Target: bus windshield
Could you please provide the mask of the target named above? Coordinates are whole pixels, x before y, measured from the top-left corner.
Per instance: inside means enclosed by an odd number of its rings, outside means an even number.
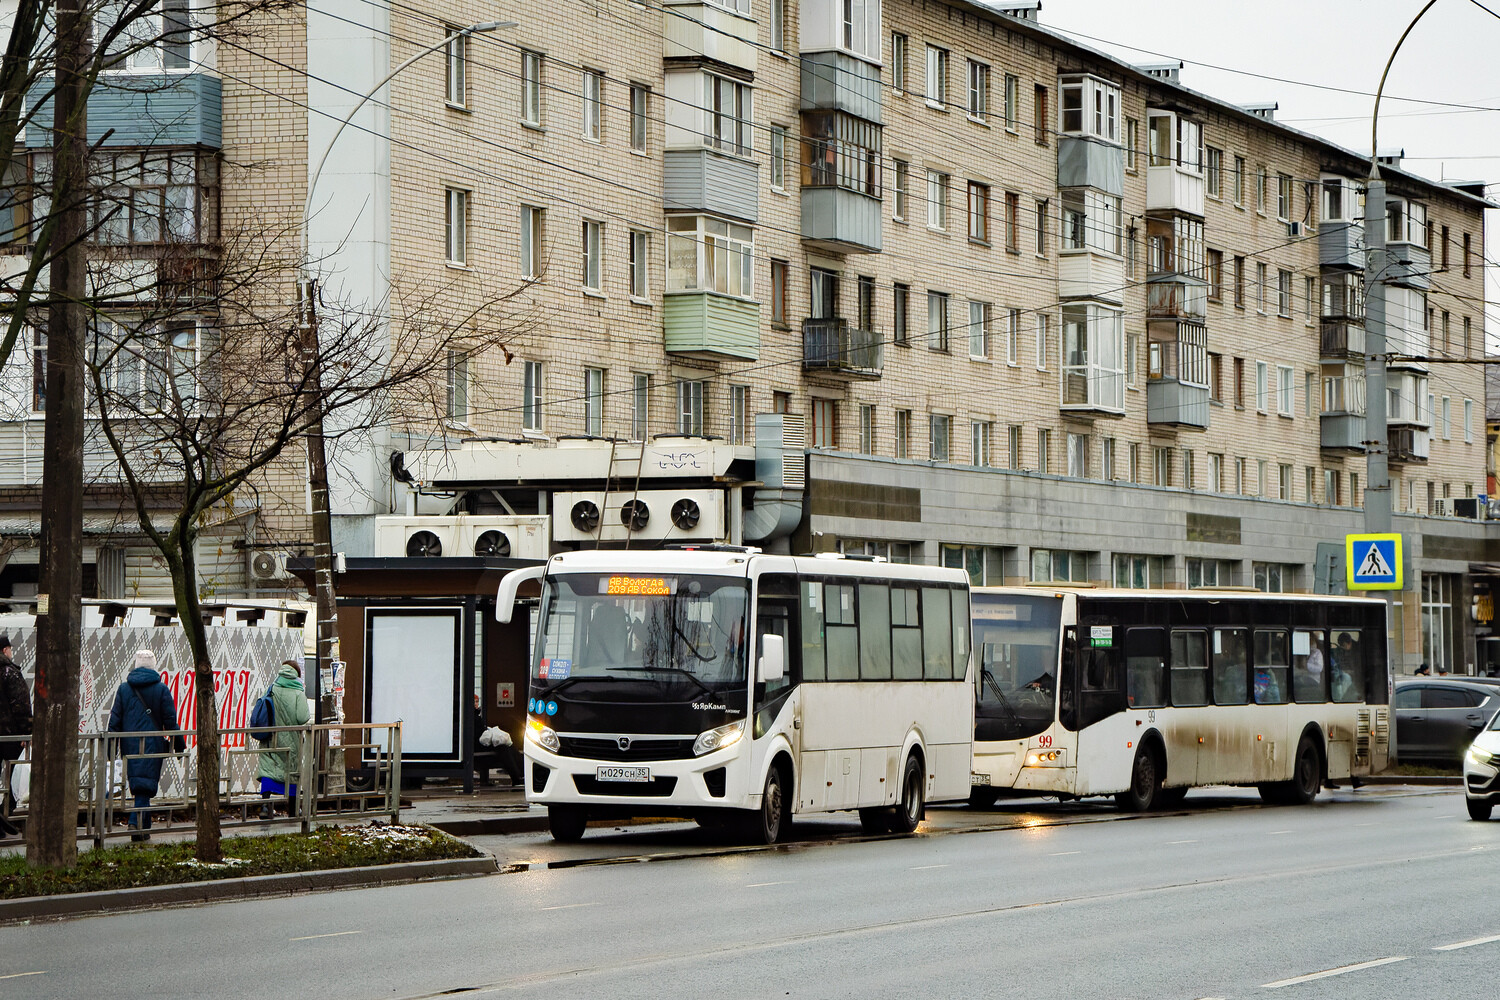
[[[572,574],[548,577],[539,622],[539,634],[531,676],[534,685],[550,688],[569,681],[633,679],[650,681],[688,696],[723,692],[746,684],[745,632],[749,590],[745,579],[644,573]]]
[[[1022,739],[1044,731],[1054,720],[1057,688],[1062,600],[1049,595],[986,594],[977,590],[973,595],[974,640],[979,656],[976,740]]]

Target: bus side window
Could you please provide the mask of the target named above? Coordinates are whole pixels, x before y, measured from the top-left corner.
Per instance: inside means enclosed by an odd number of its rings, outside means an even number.
[[[952,607],[948,588],[923,587],[922,592],[922,613],[924,664],[924,677],[929,680],[948,680],[954,678],[952,627]]]
[[[1242,705],[1246,703],[1248,694],[1247,677],[1248,664],[1247,651],[1249,643],[1247,629],[1216,629],[1213,634],[1213,683],[1214,703],[1220,705]]]
[[[1171,703],[1178,706],[1199,706],[1208,704],[1208,667],[1206,633],[1195,630],[1174,630],[1171,635]]]
[[[860,583],[859,588],[859,627],[860,679],[865,680],[890,680],[892,676],[889,587],[885,585]]]
[[[954,654],[953,665],[953,677],[958,680],[962,680],[966,677],[970,650],[970,638],[971,618],[969,604],[969,593],[966,589],[958,588],[950,591],[952,603],[952,619],[951,624]]]
[[[1332,633],[1337,637],[1330,653],[1329,683],[1332,700],[1336,702],[1357,702],[1361,700],[1365,685],[1365,671],[1361,638],[1362,632],[1357,628],[1341,629],[1335,628]]]
[[[923,675],[923,656],[919,606],[919,591],[916,587],[892,586],[891,591],[891,610],[893,665],[893,677],[897,680],[921,680]]]
[[[826,583],[824,587],[825,607],[825,636],[827,655],[827,680],[834,681],[859,680],[859,647],[854,585]]]
[[[1166,641],[1164,629],[1156,628],[1132,628],[1126,630],[1127,702],[1133,709],[1163,707],[1166,703],[1165,669],[1166,665]]]
[[[1077,724],[1078,728],[1086,727],[1124,710],[1126,705],[1119,681],[1118,666],[1118,651],[1113,648],[1096,648],[1084,647],[1078,649],[1081,707]]]
[[[824,638],[823,585],[820,581],[803,581],[801,587],[801,635],[803,678],[808,681],[826,681],[826,667]]]
[[[1320,630],[1297,629],[1292,636],[1293,689],[1295,700],[1300,703],[1320,703],[1327,700],[1326,676],[1327,678],[1324,632]]]
[[[1258,629],[1254,633],[1254,695],[1256,704],[1282,704],[1287,701],[1290,660],[1289,635],[1285,629],[1269,630]]]
[[[752,673],[756,668],[763,651],[763,639],[767,634],[783,638],[786,661],[784,677],[779,681],[764,684],[763,698],[771,698],[800,679],[800,647],[792,644],[792,623],[795,617],[797,593],[795,576],[780,574],[766,574],[759,579],[755,641],[752,648],[755,659],[748,665]]]
[[[1058,687],[1059,711],[1059,718],[1064,728],[1075,732],[1077,728],[1078,684],[1078,673],[1077,628],[1070,626],[1064,630],[1060,675]]]

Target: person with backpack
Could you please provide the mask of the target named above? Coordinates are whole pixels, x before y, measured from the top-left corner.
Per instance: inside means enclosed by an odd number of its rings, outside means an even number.
[[[14,737],[30,737],[33,726],[32,699],[19,667],[13,662],[11,642],[8,635],[0,635],[0,777],[5,778],[5,794],[8,799],[8,808],[0,813],[0,836],[17,836],[21,831],[7,818],[17,807],[17,800],[10,786],[11,772],[7,770],[7,762],[14,761],[21,757],[28,743]]]
[[[143,648],[135,654],[133,667],[117,691],[107,727],[109,732],[139,733],[170,732],[178,728],[177,712],[174,698],[157,671],[155,653]],[[132,842],[148,841],[152,820],[150,801],[158,791],[164,758],[156,755],[172,752],[181,753],[185,748],[185,737],[178,735],[169,738],[154,736],[123,738],[117,741],[118,751],[126,760],[126,777],[135,802],[129,823]]]
[[[288,815],[295,813],[302,733],[283,731],[274,733],[268,748],[260,753],[257,774],[260,780],[261,797],[268,800],[271,794],[288,796]],[[295,660],[288,660],[283,662],[268,692],[271,697],[275,726],[304,726],[310,721],[310,711],[301,676],[301,667]],[[261,807],[261,819],[270,820],[272,813],[272,806],[268,802]]]

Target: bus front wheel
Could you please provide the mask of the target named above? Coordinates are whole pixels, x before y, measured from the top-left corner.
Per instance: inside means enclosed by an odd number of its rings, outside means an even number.
[[[900,798],[890,817],[888,829],[893,833],[908,834],[913,832],[925,817],[925,777],[923,763],[914,753],[907,758],[903,773]]]
[[[790,824],[791,805],[790,790],[786,785],[782,769],[774,764],[768,772],[763,792],[761,808],[749,811],[744,818],[744,833],[751,842],[770,845],[778,842],[785,834]]]
[[[1158,772],[1157,761],[1154,753],[1149,746],[1140,746],[1133,762],[1129,789],[1116,794],[1117,805],[1122,809],[1133,812],[1146,812],[1153,808],[1161,792],[1161,776]]]
[[[553,805],[548,807],[548,822],[550,833],[554,840],[564,843],[573,843],[582,839],[588,822],[587,812],[580,806]]]

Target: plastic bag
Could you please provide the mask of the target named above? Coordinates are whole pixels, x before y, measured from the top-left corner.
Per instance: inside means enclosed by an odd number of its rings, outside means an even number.
[[[488,747],[506,747],[514,745],[509,734],[498,726],[492,726],[483,731],[479,739],[480,745]]]

